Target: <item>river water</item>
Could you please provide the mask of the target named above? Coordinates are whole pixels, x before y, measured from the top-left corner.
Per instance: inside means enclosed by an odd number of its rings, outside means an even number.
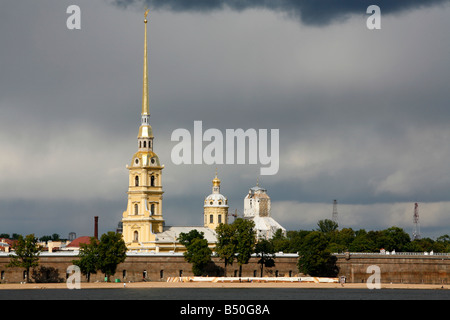
[[[393,316],[393,312],[400,312],[401,317],[416,317],[422,310],[445,311],[450,297],[450,290],[446,289],[387,289],[311,288],[109,288],[107,289],[42,289],[0,290],[1,305],[7,307],[9,302],[15,303],[21,315],[28,312],[32,315],[38,310],[59,310],[58,314],[77,318],[83,314],[91,316],[95,314],[104,318],[106,314],[117,317],[127,310],[133,314],[163,314],[166,319],[199,319],[203,318],[218,319],[281,319],[294,314],[298,317],[305,317],[312,310],[319,314],[346,314],[356,316]],[[440,305],[427,306],[423,300],[438,301]],[[89,304],[88,308],[82,305],[82,300]]]
[[[38,289],[0,290],[0,300],[125,300],[195,300],[199,301],[216,300],[231,300],[235,301],[244,300],[258,301],[273,300],[285,300],[289,301],[302,300],[423,300],[450,300],[450,289],[429,289],[425,290],[417,289],[363,289],[315,288],[109,288],[107,289],[82,289],[78,290],[60,289]]]

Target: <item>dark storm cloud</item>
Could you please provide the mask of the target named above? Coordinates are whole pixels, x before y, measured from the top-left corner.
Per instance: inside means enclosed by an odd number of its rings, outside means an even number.
[[[224,9],[228,8],[233,10],[240,11],[248,9],[267,9],[288,14],[289,16],[300,19],[304,23],[310,25],[326,25],[338,20],[344,20],[350,16],[356,14],[365,14],[367,8],[371,5],[379,5],[383,14],[388,14],[399,13],[407,10],[436,5],[448,2],[448,0],[406,0],[402,1],[382,0],[349,0],[345,1],[327,0],[304,0],[300,1],[296,0],[281,0],[277,1],[267,0],[173,0],[146,0],[142,1],[130,0],[114,0],[115,4],[122,7],[127,7],[142,4],[148,5],[152,9],[163,9],[178,12],[205,12]]]
[[[192,132],[194,120],[203,120],[203,129],[280,129],[280,169],[277,175],[259,177],[259,184],[267,189],[273,202],[272,216],[290,230],[315,228],[318,219],[330,217],[333,199],[338,199],[341,226],[379,230],[394,225],[410,227],[413,201],[421,202],[422,228],[447,228],[450,184],[450,144],[450,116],[448,84],[450,80],[448,1],[321,1],[238,1],[140,0],[76,1],[82,12],[81,30],[68,30],[66,9],[73,1],[41,0],[37,1],[6,1],[0,12],[0,36],[2,52],[0,59],[0,141],[2,171],[0,175],[0,232],[46,235],[56,232],[65,237],[73,230],[79,235],[92,235],[93,216],[99,216],[101,230],[114,230],[127,204],[128,171],[126,165],[136,150],[136,136],[139,125],[142,90],[143,10],[146,4],[153,12],[149,36],[150,56],[151,121],[155,135],[155,149],[164,165],[164,218],[167,225],[201,225],[203,221],[203,199],[211,190],[215,169],[213,165],[175,166],[171,161],[171,132],[180,127]],[[242,213],[244,198],[249,188],[255,186],[259,165],[218,165],[218,172],[222,181],[221,192],[229,198],[230,212]],[[382,30],[372,32],[365,29],[366,9],[371,4],[379,5],[383,14]],[[438,236],[449,232],[439,229]],[[300,23],[312,26],[299,28]]]

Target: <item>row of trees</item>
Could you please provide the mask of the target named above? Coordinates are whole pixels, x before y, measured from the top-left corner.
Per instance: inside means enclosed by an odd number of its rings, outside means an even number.
[[[261,275],[262,277],[264,266],[274,266],[275,249],[270,241],[264,240],[256,241],[256,234],[254,230],[254,221],[238,218],[231,224],[221,224],[216,228],[217,238],[215,252],[224,262],[226,275],[227,266],[231,266],[236,261],[239,266],[239,277],[242,273],[242,266],[248,263],[252,255],[256,253],[259,258],[258,262],[261,267]],[[192,264],[192,270],[194,275],[199,276],[207,274],[207,268],[211,261],[212,251],[209,247],[203,233],[193,230],[188,233],[180,233],[180,243],[186,247],[186,251],[184,254],[186,261]]]
[[[59,234],[55,233],[51,235],[45,235],[39,238],[39,239],[41,242],[54,241],[59,241],[64,239],[61,239]],[[0,233],[0,238],[2,238],[14,240],[18,240],[22,235],[15,233],[11,234],[11,235],[7,233]]]
[[[269,240],[256,238],[253,221],[238,218],[231,224],[221,224],[216,228],[217,238],[215,253],[224,261],[225,269],[236,261],[239,266],[239,277],[242,273],[242,266],[248,263],[253,253],[257,255],[260,268],[260,275],[263,276],[264,267],[271,267],[275,265],[276,252],[280,251],[298,253],[299,257],[297,265],[300,273],[308,274],[314,276],[336,276],[338,272],[336,265],[336,257],[332,255],[329,245],[329,233],[321,231],[301,232],[288,234],[300,236],[292,239],[284,236],[281,231],[277,232],[276,236]],[[206,274],[206,266],[211,263],[212,250],[208,247],[208,243],[203,237],[203,233],[194,230],[188,233],[180,235],[181,243],[186,246],[187,250],[184,254],[187,261],[193,264],[193,274],[197,276]],[[320,221],[320,225],[328,224],[328,221]]]
[[[91,237],[89,244],[80,244],[79,260],[74,260],[73,264],[79,267],[82,273],[87,276],[87,280],[89,283],[91,274],[95,274],[100,270],[105,275],[106,281],[109,281],[110,276],[115,275],[118,264],[119,264],[125,261],[127,248],[121,234],[117,233],[111,231],[101,236],[99,241],[95,237]]]
[[[332,221],[327,219],[318,221],[316,230],[307,231],[303,230],[297,231],[288,231],[285,237],[279,232],[271,240],[277,251],[290,252],[298,252],[302,245],[310,234],[316,232],[320,232],[324,237],[327,249],[331,252],[335,253],[339,253],[347,251],[352,252],[380,252],[381,248],[387,251],[406,252],[437,252],[446,253],[450,252],[450,237],[446,235],[441,236],[434,240],[430,238],[413,239],[401,228],[393,226],[384,230],[372,231],[367,231],[363,229],[355,230],[348,228],[338,229],[338,225]]]
[[[287,231],[286,236],[279,230],[271,240],[257,240],[253,231],[253,221],[246,220],[239,218],[233,224],[225,225],[219,225],[216,230],[218,239],[215,250],[217,255],[225,262],[225,275],[226,267],[237,261],[241,275],[242,265],[248,263],[251,255],[256,252],[263,276],[263,267],[274,266],[275,252],[296,253],[300,256],[297,264],[299,272],[313,276],[335,276],[339,273],[336,264],[336,258],[332,253],[353,252],[379,252],[382,248],[388,251],[407,252],[450,252],[450,237],[446,234],[434,240],[426,238],[411,240],[410,236],[402,229],[394,226],[384,230],[376,231],[368,231],[361,229],[356,231],[350,228],[338,229],[338,225],[330,219],[320,220],[317,224],[317,229],[313,230]],[[182,234],[181,242],[187,249],[185,256],[187,261],[193,264],[193,273],[198,276],[206,273],[205,267],[211,262],[212,251],[208,247],[208,243],[198,231],[194,230],[187,234]]]
[[[127,249],[121,235],[114,232],[109,232],[102,235],[99,240],[92,236],[89,244],[81,244],[81,249],[79,253],[79,259],[73,261],[73,264],[78,266],[83,274],[87,276],[88,282],[91,274],[96,274],[99,269],[104,274],[108,282],[110,276],[114,275],[118,264],[125,261]],[[14,254],[10,254],[10,262],[7,267],[20,267],[26,269],[26,281],[30,283],[30,269],[38,267],[39,263],[39,256],[42,251],[42,247],[38,243],[39,239],[34,236],[34,234],[30,234],[25,237],[21,235],[17,236],[17,241],[14,246]],[[42,269],[41,272],[33,272],[35,280],[41,278],[43,273],[51,274],[54,271],[47,268]],[[54,274],[53,279],[58,278]]]

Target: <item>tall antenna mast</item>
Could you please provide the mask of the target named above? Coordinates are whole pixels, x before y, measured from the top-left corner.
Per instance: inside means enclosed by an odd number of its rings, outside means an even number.
[[[421,237],[420,233],[419,214],[418,203],[415,203],[413,219],[414,226],[413,235],[413,240],[420,239]]]
[[[337,225],[338,223],[338,217],[337,204],[337,200],[335,200],[334,199],[333,204],[332,221],[336,223]]]

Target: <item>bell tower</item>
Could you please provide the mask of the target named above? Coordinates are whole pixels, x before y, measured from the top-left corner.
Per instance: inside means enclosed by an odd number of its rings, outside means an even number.
[[[212,181],[213,186],[211,194],[205,198],[204,203],[204,226],[214,230],[221,224],[228,224],[228,203],[227,198],[220,193],[220,186],[221,182],[217,175],[217,170],[215,177]]]
[[[164,221],[162,213],[162,200],[163,196],[162,183],[162,171],[164,166],[160,164],[159,158],[153,150],[154,146],[153,141],[154,137],[152,128],[150,124],[149,99],[148,70],[147,43],[147,10],[145,13],[144,26],[145,24],[144,36],[143,90],[142,101],[141,122],[137,139],[138,145],[138,150],[132,157],[131,162],[127,167],[129,174],[128,202],[126,210],[123,213],[122,223],[123,227],[123,238],[129,250],[148,251],[155,249],[155,233],[163,232],[163,227]]]

